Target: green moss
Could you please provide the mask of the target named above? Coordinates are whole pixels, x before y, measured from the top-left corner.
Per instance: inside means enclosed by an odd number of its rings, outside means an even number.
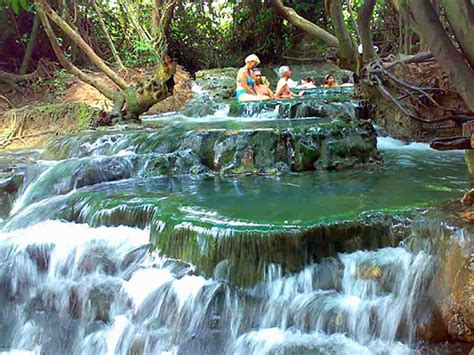
[[[60,128],[64,130],[64,126],[68,123],[72,131],[80,130],[88,127],[99,115],[101,111],[99,108],[91,106],[85,103],[71,102],[66,103],[41,105],[39,106],[27,106],[20,108],[10,110],[4,113],[5,118],[27,123],[27,128],[32,125],[40,126],[42,130]]]

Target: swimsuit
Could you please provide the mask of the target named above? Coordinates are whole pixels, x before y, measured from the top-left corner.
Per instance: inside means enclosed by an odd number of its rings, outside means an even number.
[[[246,82],[249,87],[253,88],[255,83],[253,79],[249,76],[246,77]],[[246,94],[248,92],[244,89],[239,89],[237,90],[236,91],[236,96],[238,100],[242,94]]]
[[[240,99],[240,97],[242,94],[246,94],[247,93],[245,89],[241,89],[236,91],[236,95],[237,99]]]

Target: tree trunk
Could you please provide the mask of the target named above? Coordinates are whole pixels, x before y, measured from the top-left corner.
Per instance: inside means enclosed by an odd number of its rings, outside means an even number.
[[[354,27],[354,30],[356,34],[358,44],[359,43],[361,43],[361,37],[358,25],[355,19],[352,8],[351,0],[347,0],[347,8],[350,15],[350,18],[352,23]]]
[[[134,29],[135,33],[139,38],[141,42],[152,41],[152,37],[140,23],[136,16],[134,9],[130,5],[130,0],[117,0],[122,9],[126,17],[129,21],[129,25]]]
[[[440,21],[429,1],[410,1],[409,6],[409,10],[416,24],[416,29],[418,33],[425,41],[429,47],[434,57],[448,75],[452,84],[463,99],[470,110],[474,111],[474,71],[469,66],[462,55],[454,46],[444,30]]]
[[[155,0],[152,6],[152,19],[154,32],[153,35],[154,46],[157,51],[159,55],[162,55],[166,48],[166,30],[170,23],[171,19],[173,15],[176,2],[175,0]]]
[[[329,33],[313,23],[298,15],[295,10],[289,7],[284,6],[281,0],[273,0],[273,6],[277,9],[278,13],[292,24],[298,28],[306,32],[312,36],[324,42],[328,45],[334,47],[339,47],[339,43],[338,38]]]
[[[51,43],[52,48],[62,66],[69,72],[74,75],[81,80],[92,86],[102,93],[103,95],[112,100],[116,100],[118,93],[105,84],[86,74],[67,60],[61,48],[58,40],[52,29],[48,19],[43,10],[41,4],[37,4],[37,10],[40,17],[45,31]]]
[[[445,10],[446,15],[452,30],[460,47],[472,69],[474,69],[474,4],[469,1],[471,0],[440,0]]]
[[[30,59],[31,59],[36,42],[38,31],[41,21],[40,17],[39,16],[37,12],[35,15],[33,24],[29,40],[27,46],[19,72],[20,75],[26,74],[29,68]]]
[[[77,44],[90,60],[94,64],[115,83],[122,89],[125,89],[127,86],[126,82],[119,76],[109,67],[105,63],[94,51],[82,38],[78,33],[74,30],[55,12],[45,0],[38,0],[38,2],[42,7],[43,10],[48,17],[59,26],[72,41]]]
[[[168,87],[169,80],[173,80],[172,78],[176,70],[176,64],[174,63],[168,66],[162,64],[158,65],[153,76],[152,77],[124,90],[115,101],[115,105],[110,115],[112,122],[123,120],[136,120],[140,115],[149,110],[152,106],[168,97],[172,94],[172,88]]]
[[[339,43],[339,51],[338,55],[340,60],[339,67],[348,69],[352,71],[357,72],[359,68],[358,54],[355,48],[353,39],[346,26],[342,10],[341,0],[327,0],[329,12],[330,14],[334,30]]]
[[[362,47],[363,53],[362,51],[363,62],[368,63],[378,57],[376,52],[375,52],[372,40],[372,34],[370,28],[370,24],[376,0],[365,0],[363,4],[360,8],[358,12],[358,27],[360,28],[360,32]]]
[[[110,35],[107,30],[106,26],[103,19],[102,14],[98,5],[97,6],[96,0],[93,0],[93,3],[94,9],[98,17],[100,26],[106,38],[113,56],[115,61],[121,70],[125,69],[125,67],[122,62],[120,58]]]

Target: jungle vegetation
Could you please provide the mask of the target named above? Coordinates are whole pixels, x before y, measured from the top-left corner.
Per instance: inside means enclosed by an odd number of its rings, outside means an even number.
[[[247,54],[254,52],[266,63],[280,63],[290,60],[331,60],[341,67],[356,72],[362,80],[379,86],[382,94],[390,96],[396,106],[415,119],[422,119],[401,104],[386,88],[384,83],[389,80],[396,84],[405,95],[433,101],[431,94],[437,87],[416,87],[392,77],[392,73],[382,64],[382,58],[389,56],[396,59],[394,63],[436,61],[450,80],[451,85],[461,97],[469,111],[474,111],[474,6],[473,0],[200,0],[33,0],[0,0],[0,81],[13,86],[36,75],[46,61],[54,61],[81,80],[97,88],[101,93],[115,102],[114,115],[120,118],[135,118],[155,103],[170,95],[165,82],[174,74],[175,66],[162,61],[166,52],[189,71],[239,65]],[[142,67],[154,68],[152,74],[142,82],[129,83],[124,78],[127,68]],[[468,112],[444,113],[459,121],[470,117]],[[110,81],[109,85],[91,75],[91,70],[103,73]],[[357,49],[362,45],[362,55]]]

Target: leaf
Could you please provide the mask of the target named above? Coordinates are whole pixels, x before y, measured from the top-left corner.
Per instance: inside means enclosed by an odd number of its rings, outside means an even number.
[[[29,7],[28,2],[28,0],[19,0],[19,2],[22,8],[26,11],[28,11]]]
[[[16,15],[18,15],[19,14],[20,4],[18,0],[13,0],[11,4],[13,10]]]

